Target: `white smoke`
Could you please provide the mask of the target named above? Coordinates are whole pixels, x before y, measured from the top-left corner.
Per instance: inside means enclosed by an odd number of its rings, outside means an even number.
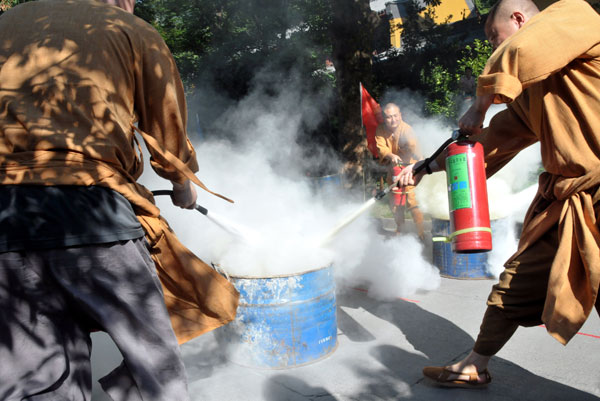
[[[333,264],[337,277],[347,285],[365,284],[375,292],[374,296],[386,299],[409,295],[420,289],[434,289],[440,282],[438,271],[423,258],[421,245],[413,236],[398,237],[388,241],[376,231],[369,210],[347,226],[325,247],[317,246],[331,230],[362,205],[353,200],[357,197],[338,186],[325,192],[315,190],[315,181],[304,173],[312,165],[325,165],[339,170],[340,162],[326,150],[312,149],[309,153],[297,142],[302,130],[322,118],[322,104],[326,99],[299,91],[300,83],[291,79],[279,88],[269,88],[269,95],[265,96],[260,86],[246,98],[229,108],[220,125],[231,134],[232,140],[207,140],[194,144],[200,167],[198,175],[209,188],[235,200],[233,205],[198,189],[198,204],[209,210],[207,214],[225,218],[258,234],[250,241],[243,241],[224,230],[196,211],[178,209],[171,204],[168,197],[157,198],[157,203],[182,242],[206,262],[216,264],[229,275],[263,277],[300,273]],[[146,173],[141,181],[150,189],[169,188],[168,182]]]
[[[337,256],[343,271],[338,271],[339,280],[349,286],[358,284],[369,291],[370,296],[377,299],[388,300],[413,294],[418,290],[433,290],[439,287],[441,280],[438,269],[431,265],[427,258],[423,257],[424,247],[415,235],[403,235],[386,239],[376,232],[373,227],[363,220],[358,223],[355,229],[365,233],[362,237],[355,236],[351,230],[341,233],[336,241]],[[356,264],[357,259],[362,262]]]

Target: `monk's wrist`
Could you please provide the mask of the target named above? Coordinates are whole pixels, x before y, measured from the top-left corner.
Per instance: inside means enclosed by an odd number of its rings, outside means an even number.
[[[494,98],[494,94],[484,94],[486,95],[481,95],[476,97],[476,100],[474,104],[475,108],[475,110],[481,114],[485,115],[485,114],[493,102]]]

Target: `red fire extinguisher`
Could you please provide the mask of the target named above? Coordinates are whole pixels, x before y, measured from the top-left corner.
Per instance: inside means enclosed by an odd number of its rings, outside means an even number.
[[[492,247],[492,239],[489,212],[483,149],[481,143],[464,140],[459,140],[448,146],[446,164],[451,233],[449,237],[451,241],[453,251],[459,253],[472,253],[490,251]]]
[[[397,185],[392,188],[393,202],[395,206],[404,206],[406,202],[406,194],[405,189]],[[393,181],[395,182],[398,178],[400,174],[403,169],[403,167],[397,165],[393,167]]]

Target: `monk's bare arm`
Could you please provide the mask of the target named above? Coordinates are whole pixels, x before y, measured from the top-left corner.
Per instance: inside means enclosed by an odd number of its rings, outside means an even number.
[[[458,125],[462,132],[469,135],[475,135],[481,133],[483,126],[483,124],[487,111],[493,102],[494,98],[493,94],[486,95],[478,96],[473,104],[459,120]]]

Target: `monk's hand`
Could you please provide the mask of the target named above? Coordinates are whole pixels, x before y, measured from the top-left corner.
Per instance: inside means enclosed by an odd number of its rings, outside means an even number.
[[[398,180],[397,181],[400,186],[408,186],[410,185],[417,186],[420,182],[423,177],[426,173],[424,169],[416,173],[415,172],[416,169],[419,169],[422,164],[425,163],[425,160],[422,160],[415,163],[405,167],[401,172]],[[433,161],[429,164],[435,164],[435,161]]]
[[[180,184],[176,182],[172,182],[173,186],[173,193],[171,197],[172,201],[174,205],[186,209],[193,209],[196,205],[197,195],[192,183],[189,179],[184,184]]]
[[[402,162],[401,158],[399,156],[392,153],[387,156],[388,160],[389,159],[391,167]]]
[[[486,113],[493,101],[494,97],[493,95],[484,95],[482,96],[478,96],[475,101],[458,121],[458,125],[461,132],[470,135],[481,134]]]
[[[467,111],[460,119],[458,123],[459,128],[462,133],[469,135],[475,135],[481,133],[485,114],[483,114],[472,105]]]
[[[397,181],[398,185],[403,186],[407,186],[412,185],[417,186],[423,176],[423,172],[420,172],[414,175],[414,169],[417,164],[422,162],[417,162],[417,163],[409,165],[402,169],[402,170]]]

